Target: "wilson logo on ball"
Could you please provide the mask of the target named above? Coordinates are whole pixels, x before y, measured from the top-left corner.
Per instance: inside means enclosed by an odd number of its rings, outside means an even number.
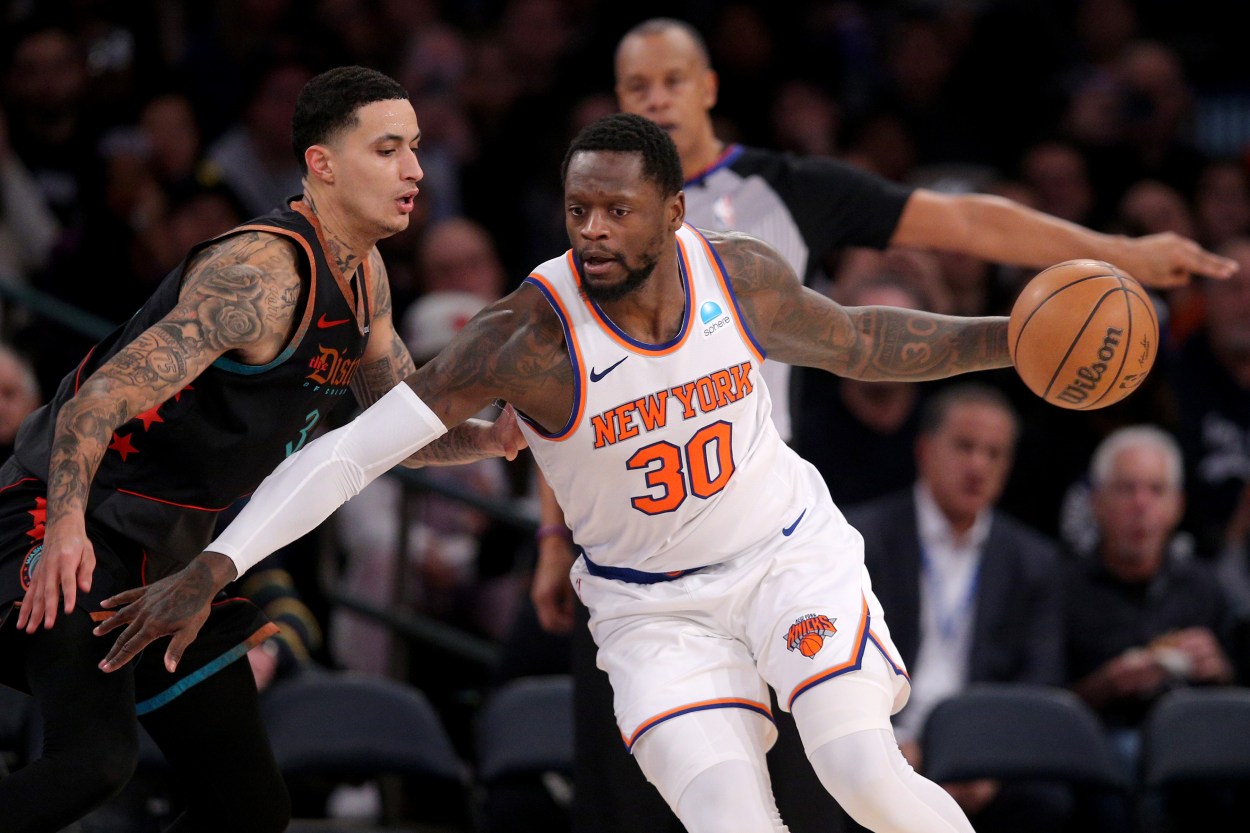
[[[1056,397],[1062,400],[1074,404],[1079,404],[1085,401],[1093,390],[1097,389],[1111,362],[1115,359],[1124,331],[1120,328],[1108,327],[1102,344],[1097,353],[1097,361],[1077,369],[1076,376]]]
[[[1008,323],[1008,345],[1018,376],[1032,392],[1058,407],[1085,410],[1105,407],[1121,400],[1143,383],[1156,358],[1159,330],[1157,317],[1149,295],[1134,279],[1111,264],[1091,259],[1062,262],[1041,272],[1025,286],[1013,306]]]

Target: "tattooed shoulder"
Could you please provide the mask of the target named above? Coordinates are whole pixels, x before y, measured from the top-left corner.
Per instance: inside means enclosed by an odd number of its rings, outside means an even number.
[[[229,349],[266,343],[263,353],[271,352],[269,342],[280,342],[287,337],[302,291],[303,281],[295,246],[284,237],[266,232],[246,231],[225,239],[206,248],[188,267],[181,291],[179,305],[171,314],[171,323],[178,321],[194,322],[204,341],[214,349]]]
[[[762,240],[743,233],[732,232],[728,233],[707,233],[709,241],[720,257],[736,292],[751,291],[762,289],[775,289],[779,281],[794,274],[789,265],[777,251]]]
[[[757,238],[741,233],[709,234],[708,238],[724,264],[726,274],[749,327],[765,331],[785,296],[801,289],[801,285],[790,266],[776,250]]]

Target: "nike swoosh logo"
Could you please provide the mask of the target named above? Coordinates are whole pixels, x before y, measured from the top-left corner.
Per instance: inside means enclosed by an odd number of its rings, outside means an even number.
[[[807,509],[804,509],[800,514],[793,522],[793,523],[783,529],[782,534],[788,537],[793,533],[805,515]]]
[[[591,368],[589,376],[591,382],[598,382],[626,360],[629,356],[627,355],[605,369],[601,372],[596,372],[594,368]]]
[[[343,324],[348,323],[351,319],[345,318],[346,319],[327,320],[325,313],[322,313],[317,322],[317,328],[322,329],[329,328]]]

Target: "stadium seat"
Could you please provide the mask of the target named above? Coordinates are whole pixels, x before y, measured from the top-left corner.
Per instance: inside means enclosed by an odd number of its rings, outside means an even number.
[[[509,681],[489,696],[475,721],[477,760],[479,833],[543,833],[569,829],[573,789],[573,726],[572,677],[565,675],[523,677]]]
[[[553,772],[571,774],[573,761],[572,680],[569,674],[521,678],[508,682],[489,697],[478,719],[476,735],[479,779],[487,783],[514,775]]]
[[[979,779],[1058,781],[1117,791],[1127,790],[1128,784],[1116,765],[1096,715],[1080,700],[1068,690],[1044,686],[987,683],[975,685],[936,706],[927,719],[922,738],[925,775],[938,783]]]
[[[388,825],[411,820],[466,821],[469,814],[469,769],[457,754],[433,706],[418,689],[396,681],[344,673],[313,672],[275,686],[262,697],[262,712],[278,766],[289,782],[302,777],[324,783],[358,784],[365,780],[403,776],[403,792],[383,788],[382,822]]]
[[[1178,783],[1202,781],[1250,781],[1250,688],[1183,688],[1167,693],[1152,709],[1145,724],[1143,742],[1143,775],[1146,787],[1155,788]]]

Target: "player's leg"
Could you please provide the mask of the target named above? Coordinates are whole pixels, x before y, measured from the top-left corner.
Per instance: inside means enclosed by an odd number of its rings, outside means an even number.
[[[877,833],[973,833],[973,828],[954,799],[939,786],[917,774],[901,755],[889,724],[895,696],[888,676],[891,672],[875,647],[870,645],[865,653],[861,670],[812,686],[793,702],[792,711],[813,767],[825,788],[857,823]]]
[[[776,833],[787,831],[776,808],[764,756],[773,730],[768,719],[757,713],[738,708],[718,708],[693,712],[665,721],[648,730],[635,744],[633,753],[641,769],[679,818],[688,833]]]
[[[278,833],[286,828],[290,815],[290,803],[284,782],[276,765],[261,718],[257,692],[249,663],[244,656],[191,687],[170,702],[139,718],[173,767],[187,797],[187,808],[168,832],[189,833],[226,830],[243,833]]]
[[[134,679],[129,667],[107,675],[97,669],[112,642],[92,635],[94,624],[81,603],[72,614],[60,616],[52,629],[41,629],[32,634],[16,631],[14,614],[0,630],[0,657],[4,658],[5,682],[28,688],[38,701],[43,731],[42,756],[0,781],[0,828],[10,833],[60,830],[119,793],[129,780],[138,760],[137,724],[134,714]]]

